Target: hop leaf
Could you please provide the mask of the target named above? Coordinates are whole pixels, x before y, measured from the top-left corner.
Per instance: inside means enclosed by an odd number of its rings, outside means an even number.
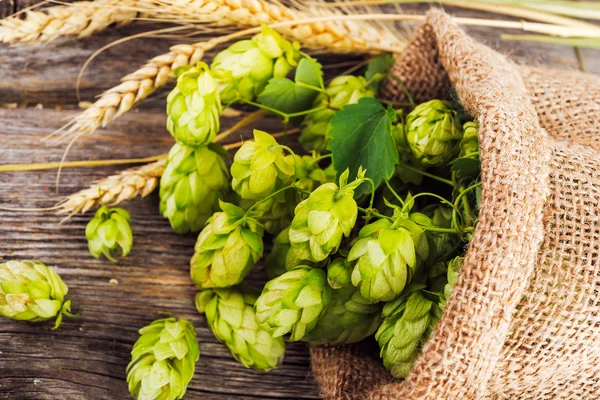
[[[231,170],[233,190],[240,195],[242,199],[257,200],[263,199],[273,193],[278,189],[290,183],[294,174],[294,162],[292,156],[285,156],[283,150],[272,136],[262,131],[254,130],[254,141],[245,142],[235,155]]]
[[[67,286],[55,271],[40,262],[24,260],[25,261],[9,261],[5,263],[0,263],[0,316],[15,320],[20,320],[36,322],[49,320],[56,317],[55,329],[59,327],[63,314],[71,317],[70,310],[71,301],[64,301],[69,290]]]
[[[399,296],[411,278],[418,262],[426,259],[428,251],[427,242],[422,230],[413,222],[405,218],[400,217],[393,223],[386,219],[381,219],[362,228],[358,235],[358,239],[349,252],[348,261],[356,261],[352,275],[352,283],[357,287],[364,298],[373,301],[390,301]]]
[[[220,128],[220,116],[222,111],[217,82],[205,63],[200,63],[195,67],[189,69],[178,77],[176,86],[167,97],[167,128],[171,134],[178,142],[191,147],[195,147],[208,144],[214,139]]]
[[[267,283],[264,288],[262,293],[256,302],[256,309],[258,321],[261,327],[274,337],[278,337],[291,333],[289,341],[298,341],[314,328],[323,313],[331,300],[331,289],[327,284],[326,277],[324,271],[306,266],[298,266],[295,270],[289,271]]]
[[[448,263],[447,274],[447,282],[444,288],[443,292],[440,296],[441,302],[441,306],[444,308],[453,291],[464,262],[464,258],[459,256],[454,258]]]
[[[112,255],[119,254],[124,257],[130,252],[132,246],[133,238],[129,224],[130,218],[130,214],[125,210],[121,208],[110,208],[103,206],[96,211],[94,218],[90,221],[86,227],[86,237],[88,241],[88,248],[93,257],[98,258],[103,254],[107,258],[113,262],[118,262]]]
[[[238,41],[215,56],[211,67],[215,72],[220,84],[221,101],[225,104],[229,104],[239,98],[246,100],[253,100],[265,87],[268,81],[274,77],[284,77],[297,65],[300,58],[299,47],[298,43],[292,43],[284,39],[276,32],[264,24],[261,33],[249,40]]]
[[[139,331],[141,336],[134,345],[131,354],[133,358],[127,368],[127,380],[131,394],[141,400],[161,400],[165,399],[174,400],[182,399],[186,392],[188,385],[194,374],[195,366],[200,354],[194,328],[191,323],[184,319],[169,318],[157,320]]]
[[[366,300],[350,282],[350,278],[352,267],[344,258],[336,258],[328,267],[328,284],[333,288],[331,301],[327,307],[325,312],[319,319],[316,325],[302,340],[313,344],[323,344],[338,345],[355,343],[373,334],[381,324],[381,311],[382,305]]]
[[[383,322],[375,336],[379,344],[384,365],[395,378],[405,378],[409,373],[411,368],[418,356],[421,345],[426,339],[427,334],[431,329],[431,322],[434,317],[435,310],[434,303],[426,298],[418,287],[417,290],[409,291],[394,301],[386,304],[383,309]]]
[[[224,196],[228,183],[228,175],[224,161],[218,153],[212,150],[210,145],[197,148],[192,148],[175,143],[169,153],[165,170],[160,183],[160,211],[163,216],[169,219],[172,227],[177,233],[196,232],[200,231],[210,216],[217,209],[219,197]]]
[[[218,212],[213,215],[206,226],[199,235],[195,248],[195,253],[191,260],[191,276],[198,286],[202,288],[226,287],[235,285],[241,282],[256,262],[261,258],[263,251],[263,230],[257,222],[251,218],[245,217],[244,212],[241,208],[228,203],[221,202],[222,212]]]
[[[279,366],[283,358],[285,350],[285,345],[282,337],[273,337],[266,331],[258,326],[254,309],[256,297],[252,294],[233,288],[222,289],[204,290],[196,296],[196,304],[199,311],[205,313],[209,326],[218,340],[226,344],[233,356],[247,368],[251,368],[261,371],[268,371]]]
[[[373,89],[368,86],[365,78],[348,75],[335,77],[326,89],[325,93],[321,93],[314,99],[313,108],[316,108],[324,104],[328,106],[325,109],[308,114],[304,119],[302,123],[302,132],[300,137],[300,141],[306,150],[326,151],[330,139],[329,134],[331,127],[330,123],[336,113],[336,110],[341,110],[344,106],[357,103],[360,98],[367,97],[374,97],[375,93]]]
[[[290,228],[289,234],[290,242],[297,250],[300,258],[316,262],[324,260],[339,248],[343,236],[348,237],[356,222],[358,212],[357,205],[353,197],[355,188],[363,181],[359,178],[347,186],[348,170],[340,178],[340,187],[334,183],[327,183],[320,186],[305,200],[298,205],[295,210],[295,215]]]
[[[445,101],[437,100],[433,100],[418,105],[407,115],[405,130],[406,138],[416,164],[424,167],[442,165],[446,163],[456,154],[458,141],[462,138],[462,131],[455,111],[451,109],[450,103]]]

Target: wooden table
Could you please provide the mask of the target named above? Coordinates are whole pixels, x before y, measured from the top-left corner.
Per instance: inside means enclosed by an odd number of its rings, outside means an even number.
[[[131,212],[134,244],[132,253],[118,264],[93,259],[88,253],[84,230],[91,215],[76,216],[64,223],[55,214],[0,211],[0,261],[15,259],[37,259],[54,266],[70,287],[70,299],[83,310],[79,318],[65,320],[58,331],[50,331],[52,323],[30,324],[2,320],[0,326],[0,399],[129,399],[124,371],[138,330],[164,312],[189,319],[197,329],[201,352],[195,376],[188,390],[187,399],[318,399],[318,390],[310,374],[307,346],[300,343],[288,344],[284,366],[267,374],[261,374],[244,368],[231,357],[226,347],[217,342],[194,306],[195,287],[189,276],[189,263],[196,235],[178,235],[172,232],[167,221],[158,215],[158,195],[123,204]],[[140,31],[140,27],[128,27],[117,31],[113,29],[85,40],[65,39],[43,47],[0,47],[0,105],[14,103],[18,109],[0,109],[0,164],[59,161],[65,144],[39,141],[77,112],[74,84],[80,66],[98,48],[117,39]],[[69,155],[70,160],[146,157],[168,151],[173,141],[165,129],[164,95],[158,95],[139,109],[127,114],[108,127],[78,141]],[[58,196],[55,187],[55,171],[0,173],[0,205],[15,207],[42,207],[52,205],[63,196],[88,186],[90,182],[118,171],[124,167],[64,169]],[[173,41],[165,39],[139,39],[110,49],[92,63],[82,82],[82,98],[86,100],[117,83],[119,78],[153,56],[167,51]],[[573,49],[549,45],[503,42],[497,39],[497,31],[470,29],[472,34],[494,47],[512,54],[517,60],[569,69],[579,68]],[[588,72],[600,73],[600,51],[582,50]],[[26,5],[27,1],[0,1],[0,15]],[[252,282],[264,281],[264,269],[258,266],[249,278]],[[255,125],[268,130],[278,129],[268,121]],[[224,123],[226,128],[237,121],[229,117]],[[473,16],[482,14],[461,11],[462,15]],[[336,59],[326,57],[325,63]]]

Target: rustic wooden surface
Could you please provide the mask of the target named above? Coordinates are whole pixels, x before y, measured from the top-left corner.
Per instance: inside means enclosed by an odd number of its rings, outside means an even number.
[[[131,213],[135,241],[132,253],[118,264],[93,259],[87,251],[84,230],[90,216],[77,216],[62,224],[55,214],[0,211],[0,261],[14,259],[37,259],[54,266],[69,285],[72,302],[83,310],[79,319],[66,319],[59,331],[50,331],[51,324],[29,324],[2,320],[0,327],[0,399],[129,399],[124,373],[138,329],[165,312],[190,319],[198,330],[201,357],[186,399],[317,399],[319,391],[310,375],[307,348],[302,344],[289,344],[283,367],[263,375],[245,369],[231,358],[227,349],[216,341],[192,303],[196,290],[189,276],[188,262],[193,252],[194,235],[177,235],[170,230],[168,222],[158,215],[158,197],[154,194],[145,199],[124,204]],[[66,39],[41,47],[0,47],[0,104],[15,103],[19,109],[0,109],[0,163],[50,162],[60,160],[63,146],[39,141],[76,112],[72,108],[77,102],[73,83],[81,65],[99,47],[144,28],[128,27],[120,30],[111,30],[84,40]],[[69,160],[142,157],[167,152],[173,141],[165,130],[164,96],[158,95],[139,110],[129,113],[108,127],[80,140],[70,153]],[[54,189],[55,171],[0,173],[0,206],[40,207],[52,205],[64,195],[86,187],[91,181],[118,171],[119,167],[69,169],[63,171],[59,196]],[[119,78],[147,59],[167,50],[172,40],[142,39],[129,42],[108,51],[92,64],[83,81],[82,96],[85,101],[118,82]],[[469,31],[492,46],[513,55],[517,60],[567,69],[579,68],[573,49],[548,45],[505,42],[497,39],[497,32],[474,28]],[[600,52],[584,50],[587,71],[600,73]],[[0,14],[14,11],[32,2],[0,0]],[[249,279],[257,284],[264,279],[264,271],[259,266]],[[278,129],[268,122],[261,125],[266,129]],[[43,104],[44,109],[23,107]],[[225,127],[236,122],[232,118],[224,123]],[[479,15],[463,11],[461,15]]]

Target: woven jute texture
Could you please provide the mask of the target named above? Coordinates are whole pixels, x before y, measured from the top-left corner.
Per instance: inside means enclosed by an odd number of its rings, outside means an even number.
[[[425,24],[418,28],[409,46],[394,67],[393,73],[400,77],[416,101],[448,97],[452,86],[465,109],[479,121],[482,170],[482,198],[478,225],[467,252],[464,267],[442,317],[410,374],[404,381],[392,380],[378,360],[358,345],[342,347],[312,347],[311,352],[313,373],[320,384],[323,396],[328,399],[428,399],[435,400],[490,399],[547,400],[600,398],[600,128],[600,79],[591,75],[515,65],[504,57],[467,36],[445,13],[432,10]],[[388,81],[382,90],[385,97],[403,101],[404,91],[395,81]]]

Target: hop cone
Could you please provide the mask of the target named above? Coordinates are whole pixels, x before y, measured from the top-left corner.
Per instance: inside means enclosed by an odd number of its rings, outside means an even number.
[[[349,252],[348,261],[356,261],[352,275],[352,283],[357,287],[364,298],[373,301],[389,301],[398,297],[410,280],[419,260],[423,261],[427,258],[428,248],[427,241],[423,231],[413,222],[405,218],[400,217],[393,223],[386,219],[381,219],[365,226],[359,232],[358,239]]]
[[[425,233],[429,246],[429,252],[427,264],[431,265],[438,261],[448,259],[456,250],[460,245],[461,240],[459,236],[447,233],[443,233],[428,231]],[[415,212],[410,215],[411,220],[422,226],[445,228],[451,228],[452,211],[449,207],[435,206],[423,213]]]
[[[240,283],[257,261],[261,258],[263,251],[263,231],[259,224],[254,219],[247,217],[242,209],[229,203],[220,202],[222,212],[218,212],[213,215],[206,226],[199,235],[195,248],[195,252],[191,260],[191,276],[198,286],[202,288],[227,287]]]
[[[64,301],[69,289],[56,272],[40,262],[27,261],[9,261],[5,263],[0,263],[0,316],[15,320],[36,321],[44,321],[56,317],[54,329],[58,328],[64,315],[70,316],[70,301]]]
[[[209,143],[214,139],[220,128],[220,116],[222,111],[217,82],[205,63],[200,63],[195,67],[191,68],[178,77],[176,86],[167,97],[167,128],[171,134],[178,142],[187,146],[194,147],[205,145]]]
[[[306,150],[326,151],[329,140],[330,122],[335,115],[336,111],[347,105],[357,103],[359,99],[366,97],[373,97],[375,94],[373,89],[369,87],[365,78],[348,75],[343,75],[333,79],[325,91],[317,96],[313,104],[313,109],[327,103],[327,108],[307,115],[302,122],[302,132],[300,137],[300,141]]]
[[[298,205],[295,210],[295,215],[289,231],[290,243],[297,249],[301,258],[315,262],[322,261],[338,249],[343,236],[348,237],[355,224],[358,212],[357,205],[354,199],[354,189],[359,186],[364,176],[364,172],[359,172],[359,178],[347,185],[348,169],[340,177],[340,187],[334,183],[327,183],[320,186],[305,200]]]
[[[443,293],[440,295],[442,308],[443,306],[444,308],[453,291],[464,262],[464,257],[456,257],[448,263],[447,276],[447,282],[444,288]]]
[[[285,345],[282,337],[273,337],[266,331],[258,326],[254,306],[257,297],[252,294],[243,292],[235,288],[204,290],[196,296],[196,305],[199,311],[205,313],[209,326],[218,340],[226,344],[233,356],[247,368],[252,368],[259,371],[268,371],[278,366],[284,357]]]
[[[470,121],[463,124],[463,136],[459,144],[460,152],[459,156],[463,157],[471,155],[472,156],[479,151],[478,134],[479,126],[477,122]]]
[[[331,300],[331,289],[327,283],[325,272],[320,269],[316,269],[306,266],[300,266],[295,269],[284,274],[268,282],[265,286],[262,293],[256,302],[257,318],[260,326],[275,337],[279,337],[291,332],[289,341],[298,341],[314,328],[318,320],[322,315]]]
[[[165,171],[161,179],[160,188],[160,211],[163,216],[169,219],[172,227],[177,233],[196,232],[200,231],[217,206],[219,198],[223,196],[228,184],[228,176],[225,164],[220,155],[209,147],[203,146],[195,149],[175,143],[169,153]]]
[[[219,79],[221,99],[224,105],[235,101],[238,97],[244,100],[253,100],[264,88],[269,80],[274,77],[284,77],[297,65],[300,58],[299,47],[298,43],[292,43],[284,39],[272,29],[264,25],[261,33],[255,36],[250,40],[243,40],[235,43],[215,56],[211,67]]]
[[[272,250],[265,260],[265,262],[268,278],[273,279],[288,271],[289,271],[302,264],[312,266],[311,262],[301,259],[296,249],[290,244],[289,237],[289,227],[282,231],[274,238]]]
[[[119,254],[124,257],[130,252],[132,246],[133,238],[129,224],[130,218],[130,214],[125,210],[121,208],[109,208],[103,205],[97,211],[94,217],[86,227],[86,237],[88,241],[88,247],[90,252],[95,258],[99,258],[101,254],[105,255],[111,261],[116,262],[117,260],[113,258],[113,254]]]
[[[242,199],[255,200],[260,200],[275,192],[286,184],[290,183],[294,175],[294,164],[293,157],[285,155],[282,149],[274,138],[266,132],[254,130],[254,141],[245,142],[241,148],[236,152],[231,169],[233,191],[239,194]]]
[[[325,312],[319,319],[315,327],[302,339],[312,344],[323,344],[338,345],[355,343],[373,334],[381,324],[381,304],[376,304],[365,299],[351,283],[351,272],[352,268],[346,260],[339,258],[331,263],[328,268],[328,284],[333,288],[330,302]]]
[[[423,166],[435,166],[445,164],[456,154],[458,141],[462,138],[462,131],[457,118],[455,118],[456,112],[452,110],[449,102],[438,100],[431,100],[416,107],[407,115],[406,120],[405,130],[407,142],[417,163]]]
[[[375,337],[379,344],[384,365],[395,378],[404,378],[408,375],[413,364],[417,358],[422,344],[426,340],[426,336],[430,329],[434,311],[433,302],[424,297],[420,289],[405,294],[384,306],[382,315],[384,319]]]
[[[295,155],[295,168],[297,181],[296,186],[305,191],[312,192],[317,187],[325,183],[335,182],[336,173],[331,163],[327,168],[323,169],[318,164],[320,157],[319,153],[313,152],[313,154],[300,156]]]
[[[395,167],[395,174],[403,183],[411,183],[416,185],[420,185],[424,175],[407,168],[407,165],[415,169],[420,170],[424,169],[424,167],[415,162],[409,145],[406,138],[404,122],[400,122],[392,125],[392,136],[401,159],[401,163]]]
[[[200,354],[194,328],[191,323],[184,319],[169,318],[157,320],[139,331],[141,336],[134,345],[131,353],[132,359],[127,368],[127,380],[131,394],[141,400],[173,400],[182,399],[185,394],[188,385],[194,374],[196,362]]]

